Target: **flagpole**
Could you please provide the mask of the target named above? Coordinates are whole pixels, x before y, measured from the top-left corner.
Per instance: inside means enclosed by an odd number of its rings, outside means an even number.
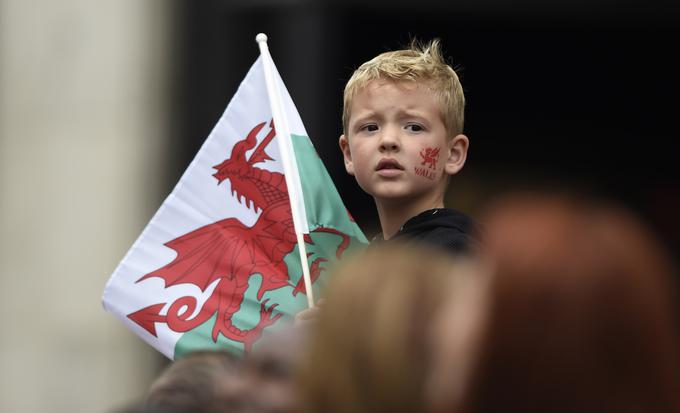
[[[269,52],[266,33],[259,33],[256,38],[262,58],[267,92],[269,99],[280,152],[284,169],[284,175],[288,191],[294,227],[296,235],[307,299],[308,307],[313,309],[314,301],[311,278],[308,265],[304,234],[309,233],[304,209],[304,200],[297,170],[295,154],[292,148],[291,135],[287,119],[283,109],[283,104],[276,80],[273,60]]]

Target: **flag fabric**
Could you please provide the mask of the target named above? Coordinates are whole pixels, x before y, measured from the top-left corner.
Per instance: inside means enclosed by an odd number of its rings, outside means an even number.
[[[277,135],[265,83],[263,60],[260,56],[251,68],[223,114],[184,174],[108,280],[102,300],[105,309],[119,318],[130,329],[169,358],[174,359],[197,349],[226,349],[235,353],[249,352],[261,337],[307,306],[302,268],[277,139],[284,139]],[[327,282],[329,264],[366,244],[367,240],[345,207],[309,138],[294,104],[273,64],[276,84],[287,122],[304,200],[304,210],[309,234],[304,236],[307,258],[314,292],[321,293]]]

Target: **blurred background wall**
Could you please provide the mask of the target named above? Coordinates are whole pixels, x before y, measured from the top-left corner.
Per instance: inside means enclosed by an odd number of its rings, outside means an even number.
[[[50,1],[1,0],[0,7],[0,301],[2,320],[0,347],[0,412],[104,412],[121,406],[140,396],[158,369],[160,357],[103,310],[99,301],[107,278],[164,196],[159,188],[166,169],[169,85],[171,11],[163,1],[113,0],[99,1],[77,0]]]
[[[274,59],[319,152],[351,212],[370,237],[378,230],[372,202],[345,173],[336,143],[341,130],[342,87],[355,67],[378,53],[406,45],[413,36],[425,40],[438,37],[460,73],[467,99],[466,132],[472,141],[468,162],[462,173],[453,179],[448,204],[474,215],[495,193],[516,188],[570,188],[619,200],[643,215],[676,255],[680,249],[680,176],[677,119],[680,65],[675,58],[680,6],[668,0],[614,2],[556,1],[420,1],[410,4],[390,1],[220,0],[61,0],[0,0],[0,304],[4,318],[0,344],[0,412],[110,412],[138,398],[166,361],[101,308],[100,299],[105,281],[188,165],[257,56],[254,35],[266,31]]]

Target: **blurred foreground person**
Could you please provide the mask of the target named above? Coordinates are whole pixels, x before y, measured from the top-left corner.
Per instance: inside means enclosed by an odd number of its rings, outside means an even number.
[[[172,362],[151,385],[146,398],[145,407],[148,411],[172,413],[218,413],[228,411],[224,407],[233,404],[232,398],[234,385],[237,373],[237,359],[229,353],[221,351],[196,351]]]
[[[485,327],[478,360],[464,412],[680,412],[679,345],[673,296],[676,292],[669,258],[648,228],[631,213],[614,206],[582,202],[567,198],[533,195],[515,195],[499,200],[484,218],[488,236],[485,244],[494,260],[495,272],[488,301],[490,305],[488,322]]]
[[[432,317],[449,297],[456,284],[463,285],[470,274],[472,265],[468,258],[456,261],[449,255],[420,246],[395,243],[374,246],[338,266],[326,302],[317,322],[311,326],[309,349],[300,374],[301,412],[315,413],[410,412],[424,411],[424,383],[430,368],[431,341],[428,327]]]
[[[303,329],[295,329],[291,327],[270,332],[257,343],[252,352],[241,358],[222,351],[197,351],[173,362],[156,380],[150,387],[144,408],[151,412],[174,413],[292,413],[296,410],[297,394],[295,389],[294,372],[304,349],[305,338]]]
[[[431,367],[425,385],[426,411],[443,412],[457,411],[468,393],[470,379],[478,354],[481,340],[489,310],[489,295],[490,269],[485,261],[470,261],[464,271],[469,275],[448,286],[447,300],[434,315],[429,325],[431,337]],[[459,265],[456,271],[460,273],[462,269]]]
[[[232,404],[234,408],[225,410],[225,413],[238,412],[261,413],[292,413],[297,411],[298,397],[295,380],[295,372],[299,366],[300,360],[306,350],[306,329],[297,329],[290,326],[290,328],[281,328],[266,335],[257,343],[253,351],[246,356],[241,366],[237,380],[238,386],[231,386],[232,394],[231,399],[240,401]]]

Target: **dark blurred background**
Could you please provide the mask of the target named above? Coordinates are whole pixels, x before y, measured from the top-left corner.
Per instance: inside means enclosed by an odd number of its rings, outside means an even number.
[[[468,160],[463,172],[453,179],[447,205],[475,215],[490,198],[506,190],[521,188],[571,189],[623,202],[644,217],[676,254],[680,249],[680,197],[676,116],[680,66],[676,58],[680,6],[677,2],[655,1],[604,2],[562,1],[555,2],[519,1],[504,3],[489,1],[439,2],[424,0],[409,4],[384,1],[371,2],[251,1],[206,0],[177,2],[172,71],[176,93],[172,101],[173,146],[176,150],[167,178],[168,193],[195,154],[259,53],[253,37],[261,31],[269,35],[269,48],[310,135],[348,207],[369,237],[378,230],[373,203],[345,173],[336,141],[341,131],[342,90],[353,69],[376,54],[406,45],[412,37],[422,40],[441,38],[445,53],[459,72],[467,98],[465,134],[472,140]]]

